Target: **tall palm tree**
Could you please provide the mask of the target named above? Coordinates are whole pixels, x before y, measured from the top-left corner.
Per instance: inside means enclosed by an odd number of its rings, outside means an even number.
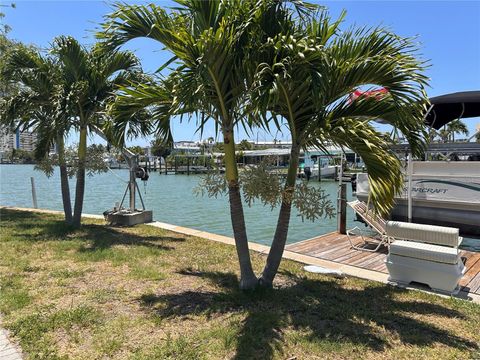
[[[37,160],[47,156],[52,146],[56,143],[60,173],[62,198],[65,220],[69,225],[72,221],[72,211],[65,153],[64,139],[68,133],[70,128],[69,119],[71,115],[64,94],[65,89],[60,74],[60,66],[52,56],[42,56],[37,50],[19,45],[11,50],[2,69],[2,74],[4,78],[16,83],[20,86],[20,90],[5,98],[2,105],[0,122],[6,126],[24,131],[28,129],[37,133],[37,142],[35,153]]]
[[[401,189],[402,181],[400,162],[389,149],[389,142],[370,125],[369,121],[381,118],[396,126],[409,140],[413,150],[418,153],[422,149],[424,134],[421,115],[424,108],[426,79],[422,73],[422,65],[413,55],[414,49],[411,43],[381,29],[367,30],[362,29],[343,33],[337,32],[343,16],[333,23],[324,12],[319,17],[314,13],[312,17],[299,24],[290,36],[279,35],[269,42],[275,48],[269,61],[259,65],[252,98],[257,104],[252,107],[261,110],[264,117],[268,114],[283,118],[291,133],[292,143],[288,173],[285,184],[276,230],[260,283],[267,286],[271,286],[281,260],[287,237],[300,150],[311,145],[321,147],[328,142],[351,148],[363,158],[368,170],[372,192],[372,203],[379,212],[386,213],[392,207],[394,195]],[[363,85],[384,87],[389,90],[388,95],[378,99],[363,97],[353,101],[348,95]]]
[[[64,208],[66,220],[76,227],[80,226],[85,187],[85,175],[88,132],[101,128],[109,122],[105,115],[107,106],[113,98],[118,87],[127,85],[131,81],[143,78],[136,57],[130,52],[112,50],[98,46],[88,49],[81,45],[74,38],[62,36],[55,39],[49,57],[43,57],[38,52],[22,47],[11,56],[5,73],[13,79],[22,83],[24,89],[6,103],[4,114],[5,121],[15,122],[20,116],[19,127],[36,129],[40,139],[37,149],[37,156],[46,156],[52,144],[56,143],[58,148]],[[70,130],[75,130],[79,133],[77,181],[76,185],[74,209],[72,215],[66,167],[64,155],[64,139]],[[137,125],[131,127],[130,132],[145,131],[150,128],[137,117],[133,123]],[[124,131],[128,126],[129,122],[122,124]],[[111,129],[119,133],[119,129]]]
[[[246,289],[256,287],[257,280],[251,265],[236,163],[234,130],[237,125],[244,123],[243,108],[246,87],[244,63],[248,56],[250,27],[254,24],[260,12],[254,11],[256,2],[235,0],[226,2],[211,0],[207,1],[196,0],[192,1],[176,1],[182,6],[169,12],[157,6],[117,5],[116,11],[108,17],[104,27],[105,31],[99,35],[108,45],[116,47],[134,38],[145,37],[160,41],[174,56],[165,66],[178,62],[177,66],[167,81],[172,84],[171,114],[190,112],[199,114],[199,125],[201,129],[207,121],[212,120],[223,137],[225,155],[224,157],[229,197],[231,218],[241,273],[240,287]],[[136,90],[130,90],[127,96],[141,98],[141,106],[163,104],[169,101],[159,86],[147,90],[141,86]],[[126,99],[121,106],[133,99]]]
[[[118,87],[127,85],[131,81],[139,78],[140,71],[137,58],[130,52],[113,50],[97,45],[89,50],[72,37],[60,36],[55,39],[52,51],[61,67],[61,77],[68,90],[68,100],[73,110],[72,125],[79,133],[78,154],[78,167],[76,178],[75,202],[72,223],[76,227],[80,226],[85,188],[85,175],[88,133],[104,126],[106,120],[105,115],[107,106],[113,99]]]
[[[451,137],[452,142],[455,142],[455,133],[463,134],[467,136],[468,136],[469,132],[467,127],[466,124],[459,119],[457,119],[447,124],[446,129],[449,134]]]

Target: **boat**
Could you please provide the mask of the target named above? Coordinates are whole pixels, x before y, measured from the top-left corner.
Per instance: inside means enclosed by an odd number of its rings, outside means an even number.
[[[104,163],[111,169],[129,169],[129,167],[127,163],[122,161],[119,161],[115,156],[108,154],[106,154],[103,158]]]
[[[325,151],[312,148],[307,150],[304,155],[304,159],[302,165],[301,175],[302,177],[318,179],[336,179],[340,171],[340,165],[334,164],[335,160],[339,158],[342,150],[339,148],[329,147],[326,153]]]
[[[437,161],[412,161],[411,190],[412,208],[411,221],[419,223],[448,226],[459,228],[462,234],[480,236],[480,162],[476,161],[443,162]],[[395,220],[408,221],[408,175],[405,173],[405,185],[402,193],[395,198],[396,204],[391,213],[391,218]],[[356,184],[357,188],[356,195],[359,200],[367,202],[369,193],[368,175],[360,172],[357,176]]]
[[[314,164],[312,168],[312,176],[318,178],[320,174],[320,179],[332,179],[336,178],[340,171],[340,165],[335,165],[323,164],[320,168],[318,164]]]
[[[408,157],[404,159],[404,167],[405,185],[403,191],[395,197],[396,204],[392,210],[391,219],[438,225],[449,226],[459,228],[462,235],[475,236],[480,236],[480,161],[474,161],[479,159],[480,153],[480,143],[471,142],[475,134],[467,142],[447,143],[433,143],[427,148],[426,158],[435,156],[444,159],[439,161],[412,160]],[[431,106],[425,116],[426,124],[435,129],[439,129],[449,122],[460,118],[480,116],[480,91],[473,91],[443,95],[430,99]],[[364,173],[359,173],[356,179],[356,195],[359,200],[368,201],[369,191],[368,175]],[[393,147],[397,154],[404,154],[409,151],[408,143]]]

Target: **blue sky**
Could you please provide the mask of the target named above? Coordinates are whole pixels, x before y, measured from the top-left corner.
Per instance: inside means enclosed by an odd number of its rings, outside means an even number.
[[[423,58],[430,60],[431,66],[426,73],[431,79],[428,91],[429,97],[457,91],[480,90],[480,2],[474,1],[324,1],[320,3],[326,6],[334,18],[344,9],[348,12],[342,29],[353,25],[362,26],[385,26],[402,36],[417,36]],[[94,40],[93,35],[104,14],[112,11],[108,1],[28,1],[16,0],[16,9],[3,8],[6,14],[4,21],[12,27],[10,37],[19,41],[47,48],[54,37],[60,35],[72,35],[85,44],[92,44]],[[150,40],[135,40],[125,47],[133,50],[141,60],[144,71],[155,71],[168,57],[160,44]],[[200,134],[194,134],[195,126],[184,122],[173,126],[175,140],[197,140]],[[287,139],[289,134],[266,134],[261,131],[258,135],[259,140],[270,140],[275,136],[281,139]],[[480,119],[465,119],[471,131],[479,124]],[[204,137],[213,136],[213,127],[204,132]],[[171,5],[171,1],[155,1],[164,7]],[[148,140],[138,139],[134,144],[145,144]],[[238,135],[239,140],[246,137],[242,130]],[[2,0],[0,4],[5,5],[11,2]],[[251,138],[256,138],[258,132],[254,132]]]

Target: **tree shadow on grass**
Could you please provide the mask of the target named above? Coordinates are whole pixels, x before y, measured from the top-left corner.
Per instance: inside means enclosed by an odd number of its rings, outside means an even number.
[[[87,243],[79,249],[82,252],[88,252],[107,249],[117,245],[125,245],[142,246],[154,249],[163,250],[171,250],[175,249],[167,243],[184,242],[185,238],[180,237],[164,236],[138,235],[128,231],[128,228],[119,228],[105,225],[89,224],[84,224],[80,229],[76,229],[54,216],[47,214],[35,213],[9,210],[1,209],[1,219],[8,227],[13,229],[16,236],[21,236],[23,240],[31,242],[53,241],[76,240],[83,240]]]
[[[32,212],[16,210],[11,209],[7,208],[1,208],[0,211],[0,220],[3,221],[16,221],[32,219],[38,219],[42,218],[46,215],[47,216],[52,216],[49,214]]]
[[[410,301],[398,301],[394,296],[405,291],[394,287],[382,285],[369,286],[361,290],[345,288],[337,281],[307,279],[288,274],[293,284],[275,290],[263,289],[248,294],[239,290],[236,274],[215,272],[197,272],[186,269],[179,272],[186,276],[196,276],[207,279],[220,288],[218,292],[187,291],[180,293],[160,295],[146,294],[140,297],[140,303],[161,318],[173,318],[200,314],[208,317],[219,314],[246,313],[246,318],[243,322],[237,338],[235,359],[267,359],[272,358],[276,350],[281,351],[284,329],[289,328],[301,331],[307,342],[329,342],[337,344],[349,343],[362,346],[374,351],[382,351],[392,346],[384,332],[397,338],[406,345],[428,346],[437,343],[454,348],[471,350],[478,349],[478,345],[471,341],[455,335],[435,325],[410,317],[408,313],[422,314],[445,318],[466,318],[459,312],[433,303]]]

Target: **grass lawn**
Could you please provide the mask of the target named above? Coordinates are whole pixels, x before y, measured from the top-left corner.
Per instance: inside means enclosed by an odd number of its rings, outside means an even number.
[[[104,226],[101,222],[87,219],[81,230],[73,231],[65,226],[59,216],[22,212],[2,209],[0,251],[0,311],[3,315],[3,323],[19,342],[28,359],[284,359],[480,359],[480,306],[469,302],[399,289],[379,283],[350,278],[339,279],[303,272],[301,264],[290,261],[283,262],[273,290],[244,293],[237,290],[238,275],[236,253],[233,247],[198,238],[181,235],[147,226],[131,228],[116,228]],[[252,253],[255,268],[259,273],[265,260],[263,255]]]

